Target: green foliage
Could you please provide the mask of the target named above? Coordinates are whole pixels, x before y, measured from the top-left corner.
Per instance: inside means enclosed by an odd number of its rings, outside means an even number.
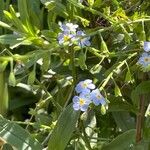
[[[129,148],[133,147],[133,145],[135,142],[135,130],[133,129],[131,130],[129,130],[120,135],[114,139],[111,143],[106,146],[103,147],[102,150],[110,150],[108,149],[117,150],[122,150],[120,149],[124,150],[131,149]]]
[[[116,0],[109,0],[105,1],[99,0],[18,0],[14,1],[6,0],[0,0],[0,113],[6,118],[0,117],[0,136],[5,142],[2,149],[10,149],[14,148],[21,149],[32,149],[41,150],[42,148],[52,150],[71,150],[75,149],[84,150],[106,150],[139,149],[148,150],[150,146],[150,124],[149,113],[150,77],[149,70],[136,64],[143,51],[143,43],[150,40],[150,8],[149,1],[134,0],[130,1]],[[86,79],[91,79],[100,90],[106,101],[106,105],[98,106],[90,105],[89,109],[83,113],[73,110],[72,103],[72,98],[76,94],[74,89],[77,83]],[[60,22],[77,24],[79,30],[83,30],[86,35],[82,38],[90,37],[91,46],[81,47],[77,44],[81,37],[72,44],[71,40],[60,45],[58,36],[62,29],[60,29]],[[138,130],[137,126],[141,124],[142,135],[138,135]],[[136,140],[138,136],[142,136],[141,141]],[[137,119],[140,115],[142,122]]]
[[[72,105],[69,105],[62,113],[60,117],[57,122],[56,126],[52,133],[48,144],[49,144],[48,149],[58,150],[62,150],[65,149],[66,146],[70,139],[72,134],[75,129],[76,123],[79,116],[79,112],[75,112],[72,107]]]
[[[28,132],[27,132],[22,128],[16,124],[5,119],[1,116],[0,119],[0,136],[7,142],[13,146],[18,149],[35,149],[39,150],[42,149],[41,145],[32,137],[30,136]]]

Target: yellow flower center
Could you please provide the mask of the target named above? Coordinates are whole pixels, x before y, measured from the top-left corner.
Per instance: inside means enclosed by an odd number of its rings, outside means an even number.
[[[88,87],[87,86],[87,83],[83,83],[82,86],[84,88]]]
[[[99,99],[103,96],[100,95],[95,96]]]
[[[68,35],[64,35],[64,41],[67,42],[70,38]]]
[[[145,63],[146,62],[150,62],[150,58],[149,57],[145,57],[147,58],[144,58]]]
[[[85,100],[81,98],[80,98],[79,102],[80,106],[84,105],[85,104]]]

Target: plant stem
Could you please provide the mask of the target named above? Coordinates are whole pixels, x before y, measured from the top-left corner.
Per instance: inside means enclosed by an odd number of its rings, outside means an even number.
[[[74,87],[76,84],[76,71],[74,59],[75,56],[75,52],[73,48],[71,48],[71,59],[72,71],[73,83]]]
[[[4,118],[7,114],[8,106],[8,95],[7,82],[6,84],[5,79],[4,72],[0,72],[0,114],[4,116]]]
[[[144,120],[145,106],[145,97],[143,93],[142,95],[140,95],[139,107],[139,111],[137,115],[136,130],[136,143],[139,143],[141,141],[142,137],[143,122]],[[143,74],[143,81],[147,79],[147,78],[146,74]]]
[[[84,126],[82,129],[83,133],[82,139],[83,139],[86,145],[89,150],[92,150],[89,140],[89,139],[85,131],[85,130]],[[82,124],[83,126],[83,123]]]
[[[144,117],[145,107],[145,100],[144,95],[142,95],[140,96],[139,109],[139,113],[137,115],[136,132],[136,143],[139,143],[141,141],[142,137],[142,129]]]

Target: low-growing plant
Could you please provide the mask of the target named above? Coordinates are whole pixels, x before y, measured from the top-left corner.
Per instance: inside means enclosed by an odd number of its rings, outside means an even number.
[[[150,30],[149,32],[150,21],[149,0],[135,0],[131,1],[121,0],[23,0],[0,0],[0,114],[0,141],[2,149],[35,150],[40,150],[44,149],[53,150],[127,150],[131,149],[150,150],[150,103],[149,99],[150,91]]]

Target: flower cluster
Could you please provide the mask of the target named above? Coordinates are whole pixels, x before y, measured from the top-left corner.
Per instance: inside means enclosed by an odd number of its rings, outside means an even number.
[[[144,51],[145,51],[141,56],[138,61],[138,63],[144,67],[145,68],[147,68],[150,64],[150,53],[149,55],[150,49],[150,42],[144,42]]]
[[[58,41],[60,45],[61,45],[68,42],[70,47],[73,44],[80,46],[82,48],[86,46],[90,46],[90,44],[91,44],[89,40],[90,40],[90,37],[85,37],[86,35],[84,31],[78,30],[77,31],[78,25],[76,24],[71,23],[68,23],[64,24],[59,24],[61,31],[58,35]]]
[[[105,98],[102,96],[99,90],[100,89],[95,89],[96,87],[92,82],[92,80],[88,79],[85,80],[80,82],[76,85],[75,90],[78,95],[79,96],[74,96],[73,99],[73,106],[74,110],[78,110],[85,111],[88,109],[89,104],[93,103],[97,106],[101,104],[104,105],[106,104]]]

